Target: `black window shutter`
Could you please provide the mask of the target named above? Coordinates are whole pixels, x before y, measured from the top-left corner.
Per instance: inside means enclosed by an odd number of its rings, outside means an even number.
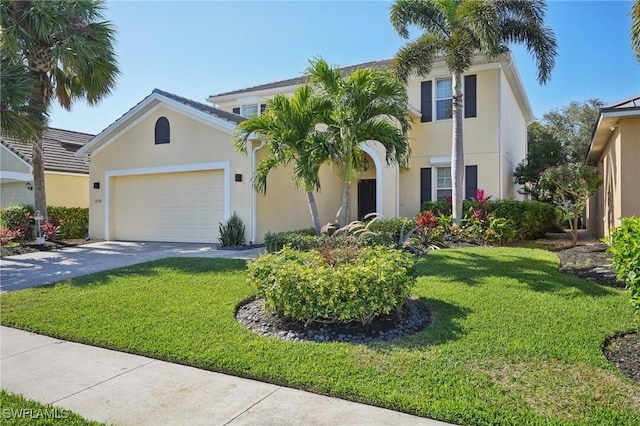
[[[260,113],[264,113],[266,109],[267,105],[265,104],[260,104]]]
[[[421,122],[432,122],[432,81],[430,80],[428,81],[423,81],[421,84]]]
[[[469,166],[465,166],[465,199],[476,198],[477,184],[477,165],[471,165]]]
[[[431,198],[432,190],[432,179],[431,168],[420,168],[420,205],[422,206],[423,202],[432,201],[432,196]]]
[[[236,115],[240,115],[240,107],[235,107],[237,108],[233,108],[233,113],[238,114]]]
[[[464,77],[464,112],[465,118],[470,118],[477,117],[476,98],[477,86],[477,82],[476,75],[469,75]]]

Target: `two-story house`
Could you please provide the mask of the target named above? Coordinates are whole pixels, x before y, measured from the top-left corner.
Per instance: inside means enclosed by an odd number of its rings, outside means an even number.
[[[276,169],[268,178],[266,195],[256,194],[250,183],[255,166],[265,154],[263,141],[253,140],[246,156],[237,153],[233,146],[233,132],[237,123],[248,117],[264,112],[268,99],[279,93],[291,95],[304,76],[210,96],[207,100],[211,105],[202,104],[157,89],[81,149],[78,155],[91,157],[90,233],[92,238],[136,240],[212,242],[217,241],[218,225],[235,210],[247,226],[246,242],[262,242],[265,233],[309,227],[311,223],[305,194],[294,187],[289,169]],[[366,171],[353,180],[351,219],[356,219],[372,211],[387,217],[416,215],[422,202],[443,198],[452,192],[450,172],[452,123],[451,112],[451,79],[443,61],[436,61],[430,76],[414,76],[408,83],[409,105],[413,122],[409,136],[412,154],[407,168],[386,165],[383,147],[375,141],[362,141]],[[515,166],[526,156],[526,128],[533,116],[515,64],[509,53],[499,60],[490,62],[478,56],[464,78],[464,101],[465,193],[470,198],[479,187],[495,198],[519,198],[512,176]],[[322,223],[333,221],[341,204],[341,184],[336,166],[326,165],[321,170],[321,190],[316,197]],[[390,61],[384,60],[344,68],[345,73],[358,67],[389,67]]]

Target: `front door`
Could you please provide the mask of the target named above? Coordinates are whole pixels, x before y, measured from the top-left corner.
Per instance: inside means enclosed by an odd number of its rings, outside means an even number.
[[[366,215],[370,213],[376,212],[376,179],[363,179],[358,181],[358,219],[363,220]]]

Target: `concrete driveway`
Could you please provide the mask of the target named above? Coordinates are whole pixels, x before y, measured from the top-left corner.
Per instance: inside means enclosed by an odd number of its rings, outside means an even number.
[[[150,242],[97,242],[63,249],[58,251],[39,252],[7,257],[0,259],[0,293],[47,284],[92,273],[168,257],[213,257],[248,259],[258,256],[265,249],[261,248],[239,251],[216,250],[215,246],[207,244],[168,243]]]

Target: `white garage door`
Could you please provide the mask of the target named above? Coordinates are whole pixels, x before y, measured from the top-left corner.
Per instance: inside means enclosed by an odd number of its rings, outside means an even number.
[[[112,222],[116,240],[218,243],[218,223],[224,220],[224,177],[223,170],[217,171],[206,171],[154,174],[115,177],[113,183],[115,187]]]

